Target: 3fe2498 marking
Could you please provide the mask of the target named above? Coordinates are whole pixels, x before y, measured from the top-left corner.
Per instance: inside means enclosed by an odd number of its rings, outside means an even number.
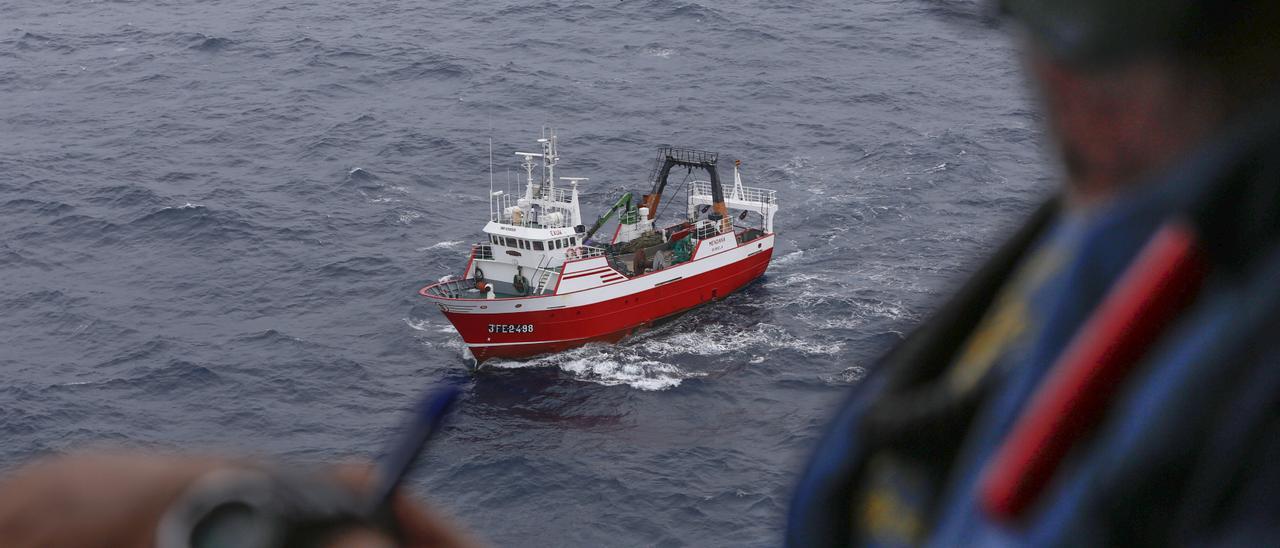
[[[534,333],[534,324],[488,324],[488,333]]]

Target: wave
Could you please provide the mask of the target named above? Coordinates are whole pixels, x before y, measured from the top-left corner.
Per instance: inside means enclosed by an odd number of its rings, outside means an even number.
[[[432,332],[450,334],[457,334],[457,329],[448,323],[442,324],[435,324],[429,320],[409,318],[404,318],[403,321],[411,328],[417,331],[426,332]],[[461,343],[457,348],[461,348]]]
[[[259,238],[265,229],[247,221],[234,211],[213,208],[185,201],[182,205],[167,206],[129,222],[115,230],[106,232],[105,236],[111,239],[138,240],[143,241],[168,240],[187,244],[201,242],[225,242],[230,240]]]
[[[61,232],[59,238],[93,236],[110,233],[119,229],[119,225],[93,216],[77,214],[63,216],[49,223],[49,226],[58,228]]]
[[[219,52],[228,49],[236,43],[228,38],[212,37],[204,35],[197,35],[190,39],[188,49],[204,52]]]
[[[347,173],[344,179],[344,183],[361,185],[375,183],[380,180],[378,176],[368,171],[361,167],[352,167]]]
[[[867,370],[860,366],[852,366],[844,369],[837,373],[819,377],[822,382],[829,385],[840,386],[856,384],[866,377]]]
[[[75,48],[63,43],[61,39],[39,34],[28,31],[23,33],[16,41],[15,48],[21,51],[34,52],[50,51],[64,54],[74,52]]]
[[[420,251],[426,251],[438,249],[453,249],[463,244],[463,241],[459,240],[452,240],[450,241],[442,241],[432,245],[417,249]]]
[[[705,20],[718,19],[724,19],[723,14],[716,10],[698,3],[680,3],[680,5],[674,7],[661,14],[661,18],[680,20],[696,21],[700,22]]]
[[[578,380],[608,386],[624,385],[646,391],[666,390],[678,387],[686,380],[707,377],[712,371],[690,369],[676,364],[685,362],[706,363],[706,357],[729,356],[733,363],[759,364],[763,362],[763,354],[785,350],[809,356],[840,354],[844,343],[820,343],[799,338],[779,326],[761,323],[749,328],[728,324],[703,325],[688,331],[685,321],[644,333],[622,344],[612,345],[594,343],[566,351],[525,360],[490,360],[481,366],[503,369],[558,368]]]
[[[122,365],[128,363],[144,361],[159,355],[172,348],[172,344],[163,339],[157,338],[153,338],[141,344],[131,346],[121,353],[95,365],[95,369]]]
[[[636,338],[633,342],[623,346],[629,348],[637,348],[640,352],[658,357],[691,356],[715,356],[748,354],[751,350],[769,351],[788,350],[807,355],[833,355],[841,353],[843,343],[819,343],[795,336],[781,326],[761,322],[749,327],[728,323],[701,326],[692,330],[677,331],[673,329],[648,333]],[[683,325],[676,325],[675,328],[683,328]]]
[[[671,48],[651,46],[642,50],[643,55],[653,57],[657,57],[665,59],[669,58],[676,53],[676,50]]]
[[[414,221],[423,217],[423,213],[411,210],[403,210],[397,212],[397,220],[399,224],[408,225],[412,224]]]
[[[320,274],[329,277],[343,277],[354,276],[358,277],[377,276],[385,276],[403,271],[392,260],[386,257],[354,257],[326,264],[319,268]]]
[[[470,69],[463,65],[441,59],[427,61],[415,61],[403,66],[385,72],[380,75],[393,81],[404,80],[415,81],[426,80],[436,81],[468,78],[471,74]]]
[[[51,265],[45,263],[29,257],[11,248],[7,242],[0,242],[0,263],[11,268],[18,267],[31,267],[40,269],[46,271],[51,270]]]
[[[237,346],[241,346],[249,344],[263,345],[267,346],[282,345],[296,346],[307,342],[297,337],[291,336],[275,329],[268,329],[266,330],[238,336],[232,340]]]
[[[71,205],[58,201],[45,201],[30,199],[16,199],[0,204],[0,213],[10,214],[24,212],[28,212],[43,216],[56,216],[69,212],[75,208]]]
[[[776,266],[786,266],[796,262],[802,260],[804,256],[804,249],[798,249],[798,250],[788,253],[780,257],[775,258],[771,260],[770,267],[771,269]]]
[[[520,361],[496,359],[485,362],[482,366],[500,369],[558,368],[579,380],[607,386],[625,385],[639,390],[656,391],[671,389],[677,387],[686,379],[706,376],[702,373],[687,372],[672,364],[619,352],[616,347],[598,344],[590,344],[585,346],[558,353]]]
[[[134,368],[128,377],[114,377],[103,380],[79,381],[49,385],[45,390],[52,391],[79,390],[121,390],[139,394],[168,398],[177,394],[202,391],[209,386],[227,382],[222,376],[207,367],[179,359],[175,359],[162,366],[146,366]],[[115,360],[107,363],[124,363]]]
[[[165,199],[155,192],[145,187],[138,185],[113,185],[93,190],[86,200],[90,203],[123,207],[136,207],[157,206],[164,203]]]

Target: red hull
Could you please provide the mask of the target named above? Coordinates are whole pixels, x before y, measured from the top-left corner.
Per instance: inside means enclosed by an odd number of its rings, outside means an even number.
[[[688,310],[708,301],[721,299],[762,275],[768,267],[772,252],[772,248],[726,266],[644,291],[613,299],[581,306],[542,311],[484,314],[445,312],[446,316],[456,328],[479,363],[492,358],[522,358],[570,349],[591,342],[616,342],[637,330],[663,318]],[[490,325],[498,323],[508,325],[531,325],[531,333],[490,333]]]

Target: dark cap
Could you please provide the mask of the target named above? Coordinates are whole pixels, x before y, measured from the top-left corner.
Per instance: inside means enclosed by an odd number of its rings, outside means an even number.
[[[1250,4],[1251,0],[996,0],[1001,13],[1021,22],[1038,42],[1051,54],[1063,60],[1089,64],[1101,64],[1152,51],[1165,51],[1183,46],[1198,36],[1214,30],[1206,18],[1215,19],[1222,15],[1220,5]]]

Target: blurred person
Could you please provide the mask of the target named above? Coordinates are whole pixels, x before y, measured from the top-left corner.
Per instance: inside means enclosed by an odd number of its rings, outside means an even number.
[[[1028,79],[1041,101],[1048,131],[1062,162],[1065,181],[1057,196],[1040,207],[952,298],[878,363],[838,411],[795,490],[786,535],[788,546],[1242,544],[1280,544],[1280,461],[1280,95],[1280,1],[1262,0],[1001,0],[1000,11],[1020,29]]]
[[[478,545],[447,523],[404,495],[395,496],[386,519],[369,520],[364,515],[372,480],[368,466],[331,467],[312,470],[261,461],[197,456],[163,456],[116,453],[59,455],[29,463],[0,477],[0,547],[120,547],[265,548],[278,546],[320,548],[415,546],[420,547],[469,547]]]

